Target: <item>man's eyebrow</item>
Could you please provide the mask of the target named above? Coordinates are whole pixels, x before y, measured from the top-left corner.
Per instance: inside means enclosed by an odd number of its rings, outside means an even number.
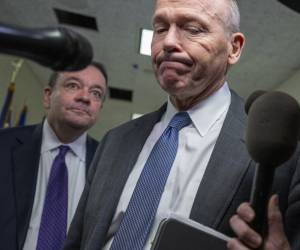
[[[91,88],[97,88],[103,90],[104,88],[104,87],[97,84],[94,84],[89,87]]]
[[[83,81],[83,80],[78,77],[74,76],[72,76],[67,78],[66,78],[64,82],[64,83],[69,81],[72,80],[78,81],[81,85],[85,85]],[[103,90],[106,88],[101,86],[103,85],[100,85],[96,83],[94,85],[93,83],[90,87],[89,85],[89,88],[97,88]]]
[[[209,20],[207,20],[203,18],[200,16],[193,14],[188,14],[184,13],[181,15],[179,15],[175,21],[175,22],[179,24],[196,23],[199,25],[204,26],[202,27],[207,28],[209,24]],[[153,26],[155,29],[155,25],[158,24],[163,24],[167,22],[167,21],[164,15],[163,15],[156,16],[158,17],[154,19]]]
[[[75,80],[81,82],[81,79],[77,77],[73,76],[69,76],[71,77],[66,77],[64,80],[64,82],[71,80]]]
[[[153,25],[158,22],[164,22],[165,20],[165,18],[160,14],[158,15],[153,16],[152,21],[152,25]]]

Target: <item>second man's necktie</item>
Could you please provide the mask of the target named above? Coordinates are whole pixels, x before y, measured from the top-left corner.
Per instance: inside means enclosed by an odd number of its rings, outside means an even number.
[[[59,148],[59,153],[56,157],[53,162],[47,187],[46,196],[44,204],[38,238],[37,246],[36,250],[61,250],[63,246],[66,237],[67,223],[68,195],[68,174],[67,167],[65,161],[65,155],[70,150],[69,146],[65,146],[61,145]]]

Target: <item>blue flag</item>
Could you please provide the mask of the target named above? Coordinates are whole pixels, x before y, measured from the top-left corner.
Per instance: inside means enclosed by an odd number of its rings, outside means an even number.
[[[15,83],[11,83],[8,88],[7,93],[2,109],[0,117],[0,128],[3,128],[8,122],[10,123],[9,119],[10,119],[11,114],[9,113],[12,111],[10,111],[13,95],[15,91]]]
[[[28,110],[28,109],[27,105],[24,105],[19,117],[18,122],[17,121],[16,126],[25,126],[26,122],[26,118]]]

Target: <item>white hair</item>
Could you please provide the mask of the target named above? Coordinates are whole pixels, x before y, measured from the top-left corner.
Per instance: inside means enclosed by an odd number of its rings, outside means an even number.
[[[239,32],[240,30],[240,14],[238,5],[236,0],[227,0],[227,1],[229,8],[229,9],[226,16],[224,21],[227,29],[228,29],[228,31],[232,33]]]

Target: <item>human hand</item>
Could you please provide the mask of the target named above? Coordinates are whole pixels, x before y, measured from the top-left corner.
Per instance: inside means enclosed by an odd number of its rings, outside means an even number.
[[[230,220],[230,226],[237,236],[237,238],[230,239],[227,245],[228,249],[233,250],[249,250],[258,248],[263,243],[262,250],[289,250],[291,249],[285,234],[283,225],[282,216],[278,204],[279,200],[277,195],[273,195],[270,199],[268,205],[268,234],[264,240],[264,243],[261,236],[250,227],[249,224],[255,217],[255,212],[251,207],[249,203],[243,203],[239,206],[237,210],[237,214],[233,216]]]

